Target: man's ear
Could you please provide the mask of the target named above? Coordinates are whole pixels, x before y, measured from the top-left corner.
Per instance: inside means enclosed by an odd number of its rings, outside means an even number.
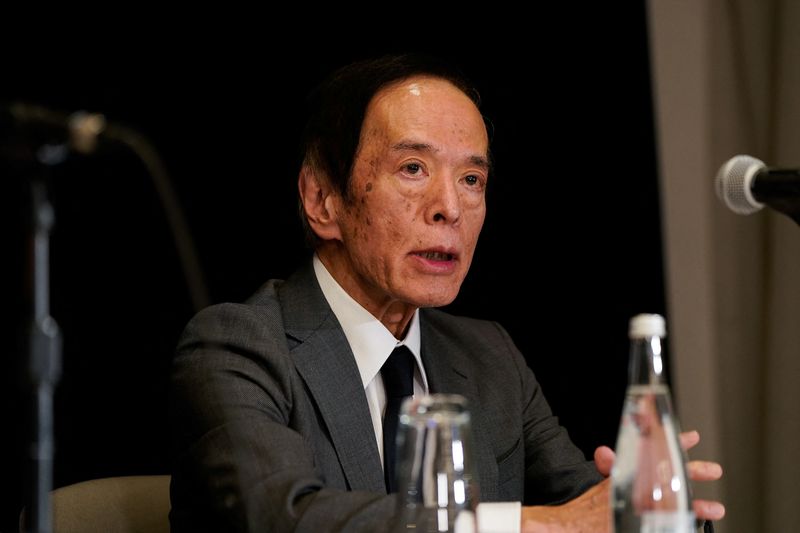
[[[300,197],[305,215],[309,225],[316,235],[323,240],[341,240],[341,233],[338,224],[335,194],[328,180],[307,164],[303,164],[299,174],[298,183]]]

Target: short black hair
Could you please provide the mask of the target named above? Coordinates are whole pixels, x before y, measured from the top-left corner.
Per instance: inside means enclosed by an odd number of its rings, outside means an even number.
[[[404,54],[387,56],[353,63],[337,70],[310,94],[308,104],[308,117],[301,146],[303,163],[324,175],[334,189],[347,199],[354,161],[359,145],[362,127],[368,106],[378,92],[389,85],[416,76],[430,76],[448,81],[471,99],[480,108],[479,93],[458,69],[442,60],[431,56],[418,54]],[[316,236],[309,227],[301,204],[301,216],[311,245],[317,242]]]

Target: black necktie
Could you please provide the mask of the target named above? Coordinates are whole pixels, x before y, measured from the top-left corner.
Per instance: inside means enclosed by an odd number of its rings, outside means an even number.
[[[413,395],[414,356],[409,349],[402,345],[395,348],[381,369],[381,373],[386,393],[386,405],[383,423],[383,432],[384,474],[388,494],[396,491],[395,466],[396,456],[396,438],[398,423],[398,417],[401,405],[404,399]]]

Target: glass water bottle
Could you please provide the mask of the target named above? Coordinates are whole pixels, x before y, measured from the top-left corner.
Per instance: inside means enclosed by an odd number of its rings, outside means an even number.
[[[653,314],[640,314],[631,319],[629,328],[630,346],[629,379],[616,446],[616,459],[611,474],[611,500],[614,530],[618,533],[687,533],[695,531],[695,523],[691,505],[691,492],[686,471],[685,456],[679,442],[679,428],[672,408],[670,391],[664,377],[664,361],[662,351],[662,340],[665,336],[665,325],[663,317]]]

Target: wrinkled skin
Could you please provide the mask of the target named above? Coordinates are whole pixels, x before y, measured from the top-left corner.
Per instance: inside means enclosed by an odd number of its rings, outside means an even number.
[[[386,325],[398,338],[402,337],[413,312],[420,307],[442,306],[451,302],[456,296],[469,268],[485,216],[485,190],[489,172],[487,132],[480,111],[463,92],[445,80],[428,77],[412,77],[378,91],[368,107],[354,164],[350,189],[345,197],[332,190],[326,179],[309,166],[304,167],[300,177],[300,190],[309,223],[323,242],[317,250],[320,259],[339,284],[358,302]]]

